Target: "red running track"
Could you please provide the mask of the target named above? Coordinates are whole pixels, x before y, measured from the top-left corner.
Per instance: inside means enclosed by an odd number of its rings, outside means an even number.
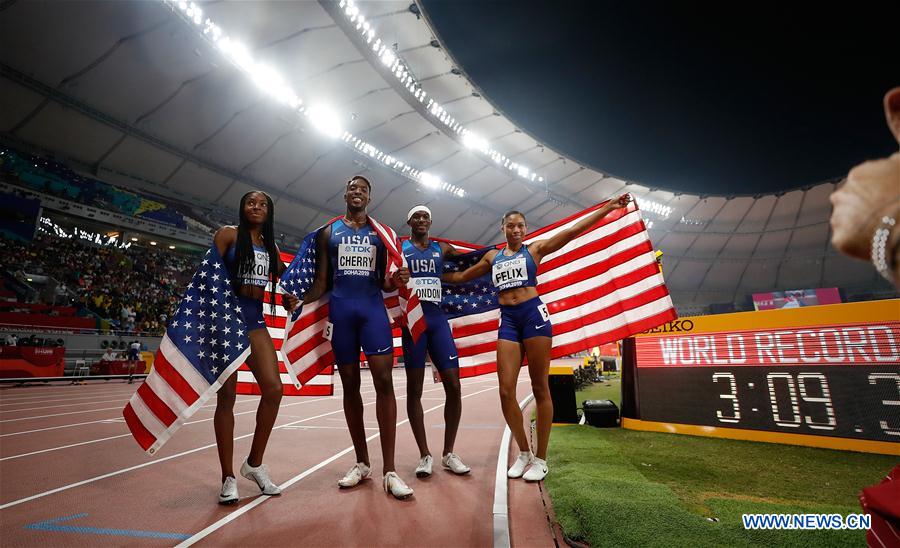
[[[373,471],[372,479],[351,490],[339,490],[335,483],[355,461],[343,416],[339,383],[333,397],[285,397],[265,457],[275,482],[286,486],[282,497],[260,497],[256,485],[239,477],[240,503],[226,508],[215,503],[220,485],[212,421],[214,401],[198,411],[154,458],[147,456],[132,440],[121,418],[121,409],[138,385],[95,383],[80,385],[0,388],[0,535],[4,546],[37,546],[112,545],[171,546],[179,543],[207,545],[410,546],[491,546],[494,475],[504,422],[499,408],[496,377],[489,375],[463,380],[463,417],[455,449],[473,471],[462,478],[442,469],[437,458],[434,476],[420,481],[413,474],[419,456],[405,413],[405,373],[398,369],[393,377],[398,401],[397,472],[416,490],[413,500],[395,501],[381,487],[381,461],[371,377],[363,373],[363,392]],[[514,545],[547,546],[555,544],[542,516],[538,486],[518,483],[510,487],[510,508]],[[443,437],[443,388],[426,380],[423,404],[430,449],[439,453]],[[249,450],[258,396],[240,396],[235,407],[235,470]],[[529,393],[527,372],[523,371],[518,389],[520,399]]]

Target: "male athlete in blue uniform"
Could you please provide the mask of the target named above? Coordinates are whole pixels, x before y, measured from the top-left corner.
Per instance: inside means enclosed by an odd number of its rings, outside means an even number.
[[[407,375],[407,410],[411,427],[420,452],[420,461],[416,469],[416,477],[426,477],[432,474],[433,459],[428,448],[421,401],[426,363],[426,351],[439,371],[446,395],[446,402],[444,411],[445,431],[441,465],[457,474],[467,474],[470,470],[453,451],[461,415],[461,398],[458,354],[450,327],[441,307],[443,262],[445,257],[459,255],[458,251],[450,244],[430,240],[429,232],[432,222],[430,209],[420,204],[409,211],[407,224],[411,227],[411,238],[403,242],[402,251],[408,265],[409,274],[404,273],[397,278],[400,283],[408,283],[420,300],[427,325],[426,330],[415,345],[407,329],[402,329],[404,361]]]
[[[365,177],[357,176],[348,181],[344,196],[347,207],[344,217],[321,230],[317,238],[316,281],[304,297],[305,304],[318,300],[330,284],[332,288],[329,306],[332,348],[344,391],[343,399],[344,411],[356,454],[357,464],[337,483],[343,488],[355,486],[371,474],[363,416],[363,405],[360,393],[360,348],[365,355],[372,374],[376,393],[376,412],[381,439],[385,491],[400,499],[410,497],[414,492],[395,473],[394,459],[396,424],[396,402],[392,385],[393,343],[390,322],[384,303],[382,290],[391,291],[397,287],[383,276],[387,265],[387,252],[384,243],[367,220],[367,207],[371,200],[371,184]]]
[[[501,230],[506,238],[506,248],[488,251],[479,262],[464,271],[444,274],[442,280],[451,283],[465,283],[490,272],[494,286],[498,288],[501,315],[498,333],[497,358],[500,396],[503,413],[520,450],[520,455],[507,473],[510,478],[522,477],[527,481],[541,481],[548,472],[546,455],[553,415],[553,406],[548,385],[550,354],[552,343],[552,327],[548,310],[538,295],[536,278],[538,266],[543,258],[559,250],[571,241],[584,233],[610,212],[627,206],[631,198],[626,194],[609,201],[574,225],[557,231],[549,238],[524,244],[527,227],[524,215],[517,211],[509,211],[502,217]],[[523,416],[516,400],[516,388],[523,357],[527,357],[529,374],[537,409],[537,455],[531,453],[523,423]]]

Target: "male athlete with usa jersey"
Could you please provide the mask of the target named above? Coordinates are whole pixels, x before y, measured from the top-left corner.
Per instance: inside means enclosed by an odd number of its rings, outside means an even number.
[[[444,411],[445,426],[442,465],[456,474],[467,474],[470,470],[453,451],[461,415],[461,397],[458,354],[447,318],[441,308],[443,262],[445,257],[459,255],[458,251],[450,244],[431,240],[428,234],[432,223],[430,209],[423,205],[418,205],[409,210],[407,223],[411,229],[411,238],[402,244],[402,251],[410,273],[403,272],[398,275],[398,283],[407,283],[420,299],[427,327],[425,332],[415,344],[409,332],[405,327],[402,334],[404,361],[407,377],[407,411],[411,427],[420,452],[420,460],[416,470],[416,476],[421,478],[431,476],[433,460],[428,447],[421,402],[426,362],[426,351],[439,371],[446,395],[446,403]]]
[[[393,343],[390,322],[381,291],[395,290],[398,277],[396,272],[391,280],[384,275],[388,259],[386,245],[370,222],[366,209],[371,200],[372,185],[365,177],[355,176],[347,183],[344,197],[347,209],[345,215],[319,231],[316,244],[316,280],[304,297],[304,303],[311,303],[319,299],[330,286],[329,316],[331,345],[344,390],[343,403],[345,416],[355,450],[357,462],[337,484],[342,488],[354,487],[369,477],[371,472],[363,415],[363,406],[360,390],[360,350],[366,355],[376,392],[376,412],[381,438],[384,490],[400,500],[413,496],[413,491],[396,473],[394,463],[396,424],[396,401],[392,383]]]

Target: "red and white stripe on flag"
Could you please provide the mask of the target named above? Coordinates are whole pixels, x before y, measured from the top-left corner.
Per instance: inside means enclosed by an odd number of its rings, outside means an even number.
[[[628,207],[613,211],[587,232],[574,240],[557,252],[544,257],[538,271],[538,291],[549,312],[553,328],[552,358],[567,356],[598,345],[619,340],[675,319],[677,315],[657,263],[649,236],[637,206],[633,201]],[[459,353],[461,378],[496,372],[496,344],[500,310],[455,318],[450,323]],[[603,205],[599,204],[528,235],[524,243],[545,239],[576,223]]]
[[[271,300],[270,285],[266,289],[263,312],[267,328],[275,346],[280,377],[282,382],[285,396],[327,396],[333,394],[333,366],[330,362],[322,366],[317,374],[305,380],[302,386],[295,382],[286,366],[283,351],[287,313],[280,302],[282,292],[279,286],[276,296],[276,307],[273,315],[270,305]],[[248,365],[244,362],[237,371],[238,376],[237,393],[242,394],[259,395],[261,391]],[[293,255],[282,252],[281,259],[287,266],[293,259]],[[308,305],[303,309],[303,314],[314,312],[313,305]],[[325,317],[327,319],[327,311]]]

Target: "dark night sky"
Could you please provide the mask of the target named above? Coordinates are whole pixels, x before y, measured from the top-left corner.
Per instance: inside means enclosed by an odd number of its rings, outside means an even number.
[[[849,167],[865,159],[890,154],[897,146],[885,124],[881,100],[888,88],[900,85],[900,1],[854,1],[829,11],[823,2],[595,2],[553,1],[537,2],[424,0],[424,9],[450,53],[473,82],[508,117],[545,144],[599,171],[660,188],[712,194],[751,194],[793,188],[845,175]]]

